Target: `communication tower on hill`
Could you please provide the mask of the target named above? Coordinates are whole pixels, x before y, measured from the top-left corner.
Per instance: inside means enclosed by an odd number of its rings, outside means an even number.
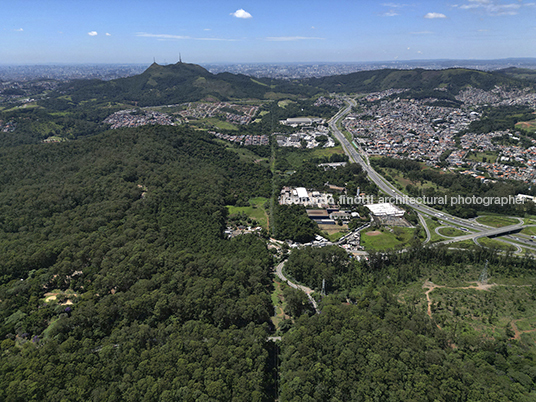
[[[488,279],[488,260],[486,260],[486,264],[485,267],[480,275],[478,282],[483,285],[487,285]]]

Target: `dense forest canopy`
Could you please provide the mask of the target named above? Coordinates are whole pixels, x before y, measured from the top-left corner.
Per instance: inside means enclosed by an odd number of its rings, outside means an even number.
[[[270,350],[265,340],[272,308],[269,295],[271,258],[261,238],[247,235],[228,242],[222,236],[228,203],[270,191],[270,172],[252,164],[247,164],[202,133],[167,127],[151,127],[134,130],[119,130],[74,142],[26,147],[1,152],[2,188],[0,195],[1,300],[2,374],[1,400],[136,400],[162,398],[166,400],[264,400],[271,385],[269,361]]]

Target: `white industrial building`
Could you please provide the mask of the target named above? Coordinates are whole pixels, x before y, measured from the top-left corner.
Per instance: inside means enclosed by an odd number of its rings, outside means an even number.
[[[381,217],[402,217],[406,211],[390,203],[380,203],[378,204],[369,204],[365,205],[371,212],[374,216]]]

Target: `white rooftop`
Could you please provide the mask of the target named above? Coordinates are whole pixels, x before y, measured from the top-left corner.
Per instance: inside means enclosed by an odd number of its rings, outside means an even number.
[[[381,203],[377,204],[369,204],[365,205],[374,215],[379,216],[403,216],[405,211],[391,203]]]

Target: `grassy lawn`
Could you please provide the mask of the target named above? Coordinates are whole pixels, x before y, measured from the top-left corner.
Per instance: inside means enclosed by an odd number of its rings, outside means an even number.
[[[531,120],[533,121],[521,122],[517,123],[514,128],[525,131],[529,133],[533,133],[536,132],[536,120]]]
[[[473,153],[469,152],[466,156],[465,159],[468,161],[479,162],[483,162],[494,163],[498,157],[498,153],[496,152],[491,151],[488,151],[484,152],[477,152]]]
[[[303,163],[303,162],[314,158],[329,157],[334,154],[345,154],[341,146],[334,146],[336,147],[324,148],[317,148],[309,150],[301,150],[301,149],[289,152],[285,156],[288,163],[295,169],[299,168]]]
[[[292,103],[296,103],[294,101],[287,99],[286,99],[278,102],[278,106],[282,108],[286,108],[286,106]]]
[[[268,229],[268,216],[266,211],[264,208],[264,204],[270,201],[266,198],[262,197],[257,197],[249,200],[250,204],[250,207],[245,207],[227,206],[230,215],[234,214],[243,213],[249,217],[255,219],[262,228]]]
[[[262,166],[269,167],[269,159],[261,157],[249,149],[240,147],[236,147],[224,140],[217,140],[225,145],[227,149],[239,155],[240,159],[247,162],[260,163]]]
[[[311,153],[311,158],[325,157],[329,157],[334,154],[344,154],[344,152],[341,146],[334,146],[336,147],[325,148],[321,148],[319,147],[314,149]]]
[[[448,244],[448,247],[451,248],[470,249],[476,247],[475,243],[471,240],[462,240],[464,241],[455,242]]]
[[[343,226],[335,225],[319,225],[319,227],[322,232],[322,236],[333,242],[337,241],[338,240],[349,232],[348,227],[347,225],[341,225]]]
[[[425,218],[425,221],[429,229],[431,236],[430,243],[432,243],[440,241],[445,240],[445,238],[437,234],[435,231],[436,228],[442,225],[436,221],[433,220],[429,218]]]
[[[221,120],[214,117],[210,117],[212,118],[206,118],[193,121],[190,122],[190,124],[209,128],[214,127],[223,130],[238,131],[238,128],[233,124],[229,123],[226,121]]]
[[[367,250],[376,250],[378,251],[396,248],[401,248],[409,244],[413,237],[415,229],[409,228],[393,228],[394,233],[385,228],[378,229],[379,235],[370,235],[366,234],[377,230],[373,228],[369,228],[361,233],[361,245]]]
[[[486,225],[498,228],[499,227],[507,226],[512,225],[519,223],[519,219],[507,217],[496,215],[486,215],[476,218],[477,222]]]
[[[341,238],[348,233],[347,231],[345,232],[338,232],[331,234],[324,232],[327,236],[326,236],[331,242],[335,242],[339,240]]]
[[[508,244],[495,239],[492,239],[485,237],[478,239],[479,244],[483,246],[483,247],[494,248],[501,250],[507,251],[512,250],[510,251],[515,251],[516,249],[515,247]]]
[[[522,229],[520,233],[532,236],[532,235],[536,235],[536,226],[532,226],[534,227],[527,227]]]
[[[459,229],[458,229],[451,227],[443,227],[439,229],[438,228],[439,233],[447,237],[455,237],[467,234],[467,233]]]

